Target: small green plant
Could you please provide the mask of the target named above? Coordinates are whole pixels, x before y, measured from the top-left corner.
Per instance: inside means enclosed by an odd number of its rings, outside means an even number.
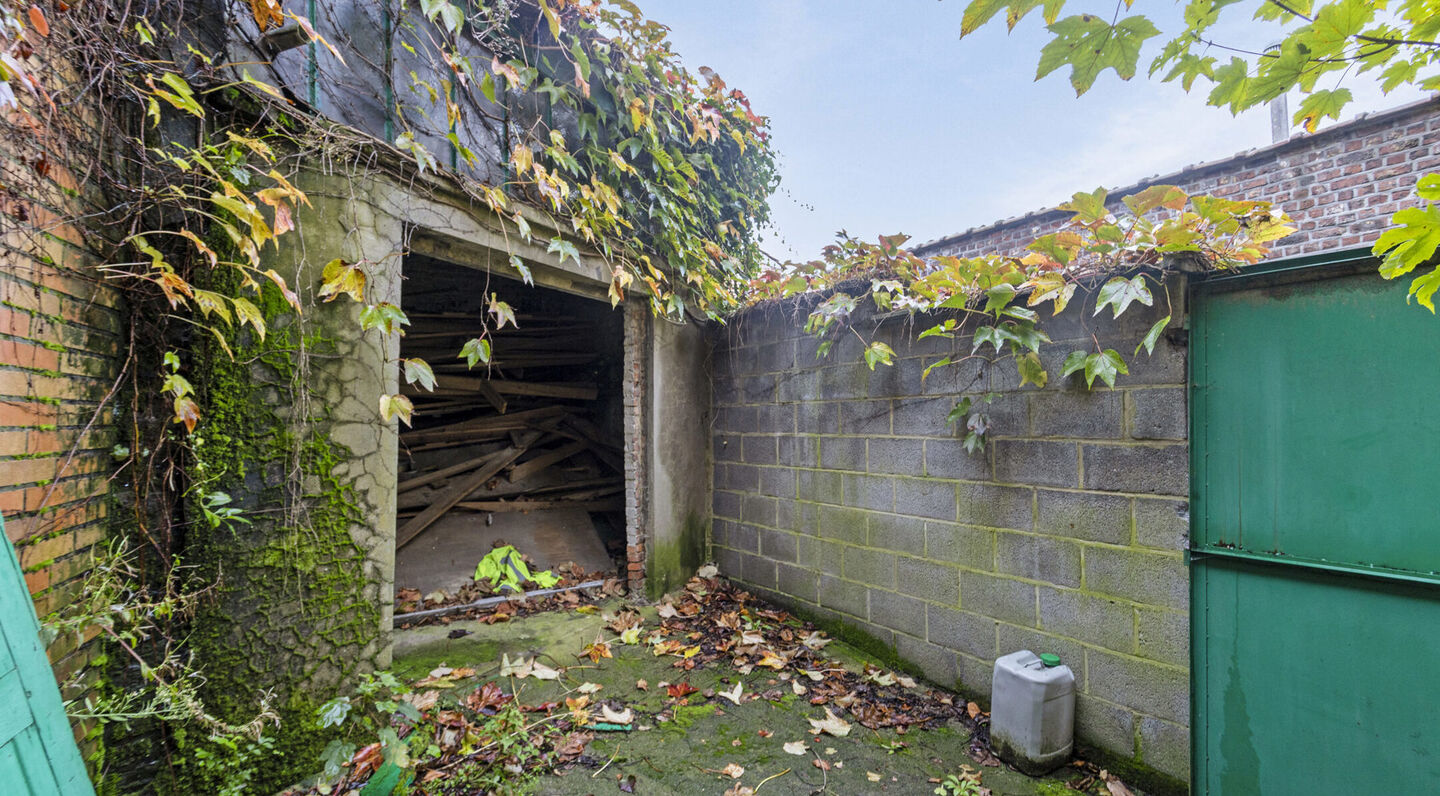
[[[1037,796],[1072,796],[1077,792],[1066,785],[1067,784],[1051,781],[1037,783],[1036,788],[1036,792]]]
[[[932,792],[938,796],[980,796],[987,791],[982,790],[980,783],[980,773],[967,766],[962,766],[961,773],[948,775],[941,782]]]
[[[242,515],[242,510],[236,507],[230,506],[232,499],[226,492],[214,491],[203,495],[198,503],[207,524],[213,531],[228,523],[236,522],[248,525],[251,521]]]

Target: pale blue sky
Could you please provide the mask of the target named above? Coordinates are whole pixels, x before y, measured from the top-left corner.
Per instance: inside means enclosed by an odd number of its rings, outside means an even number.
[[[1159,38],[1141,56],[1141,73],[1127,83],[1107,72],[1092,91],[1076,99],[1065,69],[1034,83],[1037,53],[1048,38],[1036,13],[1007,36],[1002,22],[959,40],[959,27],[966,0],[638,0],[648,16],[672,27],[672,39],[688,67],[710,66],[751,98],[756,111],[771,118],[784,183],[773,201],[775,226],[765,247],[781,259],[811,259],[841,227],[864,238],[904,231],[918,242],[1056,204],[1077,190],[1117,186],[1270,143],[1269,114],[1261,108],[1236,117],[1204,105],[1203,94],[1186,95],[1178,85],[1144,80],[1144,70]],[[1261,48],[1277,36],[1249,21],[1249,2],[1230,15],[1217,40]],[[1358,98],[1349,113],[1392,107],[1421,97],[1418,92],[1381,96],[1366,78],[1346,82]],[[1135,10],[1151,16],[1164,33],[1173,30],[1182,7],[1167,0],[1137,0]],[[1072,8],[1112,14],[1114,5],[1071,1]]]

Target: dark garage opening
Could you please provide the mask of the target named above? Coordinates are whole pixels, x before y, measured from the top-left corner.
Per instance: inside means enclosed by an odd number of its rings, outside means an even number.
[[[609,578],[622,571],[625,553],[622,386],[623,318],[605,303],[412,254],[405,261],[402,307],[411,322],[400,344],[400,357],[425,359],[437,376],[434,392],[401,384],[415,406],[413,425],[400,433],[397,497],[397,549],[395,579],[397,594],[413,589],[426,596],[423,608],[485,595],[471,580],[478,562],[497,545],[511,544],[542,570],[551,569],[573,583],[584,577]],[[492,362],[469,368],[459,351],[485,328],[491,329]],[[489,314],[491,293],[514,309],[517,325],[498,330]]]

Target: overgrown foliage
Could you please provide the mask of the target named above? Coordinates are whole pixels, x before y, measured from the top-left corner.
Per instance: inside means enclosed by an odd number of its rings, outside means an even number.
[[[1297,90],[1304,97],[1291,122],[1313,133],[1324,119],[1338,119],[1354,96],[1345,83],[1357,79],[1374,79],[1385,94],[1405,85],[1432,91],[1440,88],[1440,3],[1435,0],[1269,0],[1242,3],[1238,0],[1187,0],[1181,28],[1168,38],[1148,65],[1148,75],[1191,91],[1196,85],[1209,86],[1206,103],[1238,113]],[[1132,0],[1123,0],[1086,12],[1064,16],[1067,0],[970,0],[962,20],[961,36],[973,33],[1003,12],[1010,30],[1037,8],[1053,37],[1040,54],[1036,80],[1067,66],[1077,95],[1085,94],[1106,69],[1127,80],[1136,74],[1143,44],[1162,33],[1146,15],[1130,13]],[[1397,211],[1373,248],[1384,277],[1391,280],[1431,264],[1440,239],[1440,173],[1421,176],[1415,188],[1420,204]],[[1253,9],[1253,24],[1274,25],[1280,44],[1258,52],[1215,40],[1215,30],[1223,15],[1233,16],[1232,5]],[[1433,268],[1411,280],[1410,297],[1434,313],[1434,294],[1440,289],[1440,269]]]
[[[614,303],[637,294],[657,312],[679,317],[689,308],[715,317],[737,303],[738,289],[762,262],[756,243],[776,178],[766,120],[710,70],[693,75],[681,66],[661,27],[627,1],[507,0],[479,3],[370,4],[384,19],[375,32],[347,30],[328,3],[302,10],[270,0],[231,4],[226,14],[178,0],[131,3],[8,3],[0,3],[0,95],[12,163],[3,209],[39,261],[74,268],[51,254],[59,230],[79,236],[86,269],[126,292],[129,346],[111,402],[123,402],[126,444],[117,448],[118,533],[139,553],[96,567],[114,577],[94,593],[115,596],[115,604],[82,603],[56,622],[68,633],[97,623],[142,669],[134,691],[82,709],[98,722],[159,719],[187,750],[185,781],[235,783],[260,790],[283,782],[290,751],[216,730],[243,711],[272,717],[271,702],[248,706],[233,692],[216,726],[189,686],[227,673],[190,670],[182,638],[214,646],[226,634],[195,628],[215,618],[214,601],[237,576],[216,551],[255,540],[292,575],[313,564],[316,578],[356,577],[357,566],[331,566],[355,550],[348,531],[355,512],[330,474],[332,442],[311,428],[325,412],[309,408],[311,345],[299,320],[334,299],[360,303],[358,335],[401,335],[408,321],[400,308],[375,296],[377,270],[394,266],[296,246],[281,249],[313,207],[303,178],[318,171],[358,180],[388,178],[424,196],[460,196],[501,235],[508,274],[530,281],[536,245],[563,264],[602,265]],[[382,79],[364,89],[383,93],[384,129],[346,127],[347,70],[377,55],[334,37],[378,32],[386,36]],[[496,354],[491,330],[516,321],[514,311],[491,293],[489,322],[455,355],[473,367],[486,366]],[[226,496],[223,485],[264,479],[282,474],[272,506]],[[295,410],[286,417],[234,410],[241,399],[259,400],[263,390],[277,391]],[[398,394],[366,396],[384,420],[409,419],[409,399]],[[421,359],[394,362],[407,383],[433,387],[433,369]],[[241,380],[257,366],[284,376],[273,384],[215,384],[219,372]],[[129,638],[112,614],[142,611],[143,638]],[[303,86],[280,61],[297,53],[305,60]],[[296,601],[300,611],[343,617],[333,606]],[[255,782],[237,773],[288,759]],[[177,569],[178,562],[199,555],[202,570]],[[275,42],[288,38],[303,45],[288,56]],[[310,259],[321,284],[305,283]],[[226,425],[264,420],[265,429]]]
[[[1077,300],[1097,316],[1108,309],[1112,320],[1136,304],[1152,306],[1164,273],[1185,261],[1200,269],[1227,268],[1256,263],[1268,253],[1268,243],[1291,233],[1290,218],[1267,202],[1191,196],[1175,186],[1160,185],[1123,198],[1124,214],[1111,213],[1104,189],[1077,193],[1059,208],[1073,214],[1060,229],[1034,239],[1023,254],[924,258],[903,247],[905,236],[886,236],[873,244],[846,237],[825,249],[821,259],[767,270],[750,283],[752,300],[759,305],[809,293],[821,297],[809,312],[805,330],[821,340],[817,353],[824,357],[843,336],[857,337],[867,366],[890,365],[895,353],[888,343],[864,336],[855,319],[901,313],[919,321],[917,338],[970,336],[970,354],[938,359],[923,371],[922,380],[934,370],[972,359],[1013,362],[1023,385],[1046,386],[1050,376],[1040,357],[1041,345],[1051,342],[1041,310],[1047,305],[1053,318]],[[1155,323],[1132,353],[1104,348],[1096,337],[1092,348],[1072,350],[1064,360],[1060,376],[1081,372],[1088,388],[1098,380],[1113,388],[1118,375],[1128,373],[1127,357],[1151,352],[1173,317],[1170,313]],[[966,448],[974,451],[983,448],[988,424],[986,414],[969,397],[959,399],[949,419],[961,424]],[[1081,291],[1090,283],[1100,284],[1092,298]]]

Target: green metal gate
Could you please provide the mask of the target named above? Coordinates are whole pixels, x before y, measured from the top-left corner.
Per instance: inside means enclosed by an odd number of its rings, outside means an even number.
[[[0,519],[0,535],[4,549],[0,554],[0,793],[42,796],[93,796],[93,790],[64,712],[60,694],[38,634],[39,630],[34,609],[12,545],[4,533],[3,519]]]
[[[1440,792],[1440,515],[1435,501],[1440,474],[1440,319],[1405,302],[1406,281],[1384,282],[1375,273],[1373,260],[1343,262],[1211,280],[1193,292],[1191,340],[1192,520],[1192,775],[1195,794],[1399,794]]]

